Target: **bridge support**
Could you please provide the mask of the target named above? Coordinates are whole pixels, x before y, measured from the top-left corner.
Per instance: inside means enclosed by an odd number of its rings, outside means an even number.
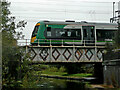
[[[81,71],[81,64],[79,63],[66,63],[68,64],[64,64],[64,65],[66,69],[68,74],[73,74],[82,72]]]
[[[98,84],[99,83],[103,83],[103,68],[102,63],[95,63],[94,68],[94,75],[97,79]]]

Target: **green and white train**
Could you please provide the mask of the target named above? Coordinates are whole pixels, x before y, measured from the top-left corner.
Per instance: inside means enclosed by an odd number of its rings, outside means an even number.
[[[64,22],[60,21],[41,21],[36,24],[32,34],[31,41],[31,45],[62,45],[81,45],[85,44],[89,45],[92,44],[101,45],[105,45],[106,42],[111,42],[114,40],[112,40],[115,34],[115,33],[118,29],[118,25],[114,23],[98,23],[88,22],[82,21],[84,22],[67,21]]]

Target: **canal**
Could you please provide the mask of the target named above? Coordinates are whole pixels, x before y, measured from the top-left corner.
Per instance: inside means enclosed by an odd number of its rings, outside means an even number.
[[[73,74],[69,74],[65,71],[66,69],[62,67],[61,67],[58,69],[57,67],[43,65],[33,65],[35,66],[31,66],[34,67],[33,70],[32,70],[25,75],[22,81],[22,88],[33,88],[37,89],[36,88],[41,90],[42,89],[49,89],[53,90],[57,88],[57,90],[61,89],[65,89],[67,90],[71,89],[84,90],[90,88],[91,88],[92,83],[93,84],[102,84],[98,82],[102,80],[98,80],[97,78],[93,77],[92,73],[88,74],[90,73],[83,73]],[[89,69],[90,71],[90,68]]]
[[[89,84],[90,82],[81,81],[77,80],[70,80],[62,79],[48,78],[41,77],[40,81],[36,84],[36,88],[45,89],[57,89],[55,88],[60,89],[69,89],[67,90],[71,89],[75,89],[75,88],[79,90],[83,90],[89,87]]]

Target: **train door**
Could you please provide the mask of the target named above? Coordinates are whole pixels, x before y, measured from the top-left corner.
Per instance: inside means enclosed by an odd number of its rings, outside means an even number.
[[[86,43],[90,43],[95,41],[95,27],[93,26],[82,26],[83,34],[83,39]]]

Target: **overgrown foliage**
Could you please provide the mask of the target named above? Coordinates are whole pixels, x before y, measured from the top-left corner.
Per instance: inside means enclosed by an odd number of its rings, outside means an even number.
[[[106,51],[108,51],[104,53],[109,53],[110,56],[113,52],[114,51],[118,50],[119,48],[120,50],[120,23],[118,23],[118,29],[115,34],[115,37],[113,39],[113,43],[112,44],[110,43],[106,43]]]
[[[106,51],[108,52],[104,53],[104,61],[111,61],[109,63],[105,63],[106,66],[108,66],[107,69],[107,72],[110,71],[108,72],[112,74],[108,75],[111,77],[104,76],[108,78],[105,79],[107,85],[111,85],[110,84],[114,87],[117,87],[118,89],[118,83],[116,83],[120,81],[117,81],[116,77],[117,77],[118,72],[116,72],[119,70],[115,69],[116,71],[112,70],[114,71],[108,69],[112,69],[110,68],[111,67],[114,68],[118,66],[119,68],[119,63],[118,62],[120,58],[120,21],[118,24],[118,29],[116,33],[115,32],[114,43],[113,44],[109,44],[109,43],[106,44],[107,50]],[[111,65],[114,64],[113,66]],[[109,66],[110,65],[110,67]]]
[[[9,16],[11,13],[9,9],[10,3],[6,1],[3,1],[1,2],[2,12],[1,14],[2,18],[1,28],[2,32],[1,30],[2,36],[2,75],[3,87],[11,87],[20,86],[17,83],[17,82],[20,78],[20,74],[19,76],[20,73],[21,75],[19,67],[21,67],[21,64],[23,59],[22,58],[24,57],[22,57],[24,53],[23,49],[20,49],[17,45],[17,39],[23,38],[24,36],[22,34],[21,30],[25,27],[26,23],[25,21],[15,22],[15,17],[11,17]],[[16,29],[20,30],[17,33]]]
[[[116,33],[114,40],[115,41],[114,44],[115,48],[118,48],[116,49],[120,48],[120,22],[118,22],[118,31]]]

